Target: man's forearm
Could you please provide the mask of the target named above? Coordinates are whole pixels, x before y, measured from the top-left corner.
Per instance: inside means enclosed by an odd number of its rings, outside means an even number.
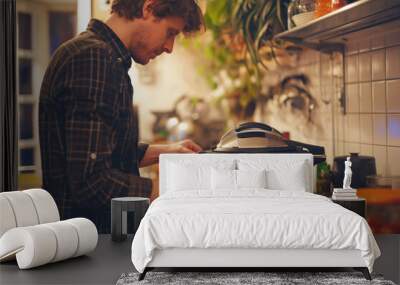
[[[153,145],[149,145],[145,153],[143,158],[140,162],[140,167],[143,167],[158,163],[160,154],[170,152],[169,148],[171,147],[169,145],[155,144],[151,144]]]
[[[159,159],[159,155],[163,153],[195,153],[199,152],[203,149],[191,140],[187,139],[182,141],[170,144],[157,144],[149,145],[141,161],[140,162],[139,166],[142,167],[148,166],[152,164],[158,163]]]

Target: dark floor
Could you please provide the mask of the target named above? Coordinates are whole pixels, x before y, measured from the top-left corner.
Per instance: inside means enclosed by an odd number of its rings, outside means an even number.
[[[130,250],[133,237],[129,237],[126,241],[119,243],[112,242],[109,235],[100,235],[98,244],[96,250],[87,256],[83,256],[27,270],[19,270],[16,261],[0,264],[0,285],[17,284],[115,284],[122,273],[135,271],[130,256]]]
[[[119,243],[112,242],[109,235],[100,235],[98,245],[95,251],[88,255],[28,270],[19,270],[15,261],[6,263],[0,264],[0,285],[17,284],[115,284],[122,273],[131,272],[135,271],[131,261],[130,254],[131,243],[133,238],[131,235],[126,241]],[[385,235],[383,236],[377,236],[376,239],[382,252],[382,257],[377,260],[375,264],[374,273],[378,273],[383,274],[385,278],[393,281],[399,285],[400,271],[400,235]],[[263,269],[262,271],[334,271],[348,271],[348,268],[315,269],[305,268],[290,269],[284,268],[273,268],[269,269]],[[228,271],[233,269],[226,268],[221,270]],[[210,269],[196,269],[196,271],[208,270]],[[249,270],[260,271],[259,269],[247,269]],[[192,269],[179,269],[182,270],[194,270]]]

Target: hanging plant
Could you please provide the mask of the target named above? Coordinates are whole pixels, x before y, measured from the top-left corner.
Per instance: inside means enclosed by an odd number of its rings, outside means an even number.
[[[286,29],[287,17],[287,6],[291,0],[208,0],[205,16],[205,22],[208,29],[212,31],[215,44],[213,48],[218,53],[218,46],[223,49],[229,50],[233,56],[236,63],[244,64],[251,75],[255,75],[257,79],[256,83],[259,88],[261,75],[260,66],[268,71],[267,61],[271,59],[276,59],[274,48],[280,44],[280,43],[273,40],[274,35]]]
[[[218,0],[212,0],[208,3],[211,4],[206,14],[210,11],[213,23],[228,24],[232,28],[236,35],[240,35],[243,39],[246,45],[246,52],[254,65],[260,64],[264,67],[267,68],[260,54],[260,50],[266,46],[274,47],[273,36],[287,29],[287,7],[291,0],[267,0],[263,1],[257,0],[228,0],[224,1]],[[218,2],[219,13],[214,11],[214,2]],[[217,20],[216,16],[224,15]],[[221,12],[223,6],[226,12]],[[227,18],[225,13],[229,14]]]
[[[254,104],[265,102],[266,94],[261,94],[261,79],[272,59],[277,61],[275,49],[283,44],[274,40],[274,35],[286,29],[287,17],[287,6],[291,0],[208,0],[204,18],[208,32],[211,36],[206,43],[199,40],[194,44],[204,57],[199,70],[215,88],[219,87],[224,80],[219,73],[226,73],[234,81],[240,83],[227,89],[223,96],[231,101],[237,100],[236,107],[241,109],[241,117],[251,117],[255,109]],[[243,75],[243,68],[248,75]]]

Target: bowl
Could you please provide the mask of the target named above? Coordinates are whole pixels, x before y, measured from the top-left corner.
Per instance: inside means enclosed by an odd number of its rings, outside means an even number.
[[[315,19],[315,15],[314,11],[309,11],[311,12],[306,12],[298,14],[297,14],[292,17],[294,22],[296,26],[296,27],[304,25],[311,21]]]

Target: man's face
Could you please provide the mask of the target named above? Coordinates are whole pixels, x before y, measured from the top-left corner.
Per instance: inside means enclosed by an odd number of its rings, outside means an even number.
[[[145,65],[152,59],[153,59],[164,52],[171,53],[173,49],[175,38],[184,28],[184,22],[182,18],[176,17],[168,17],[160,19],[151,15],[142,21],[142,26],[140,30],[132,33],[132,39],[130,49],[133,58],[135,62]]]

